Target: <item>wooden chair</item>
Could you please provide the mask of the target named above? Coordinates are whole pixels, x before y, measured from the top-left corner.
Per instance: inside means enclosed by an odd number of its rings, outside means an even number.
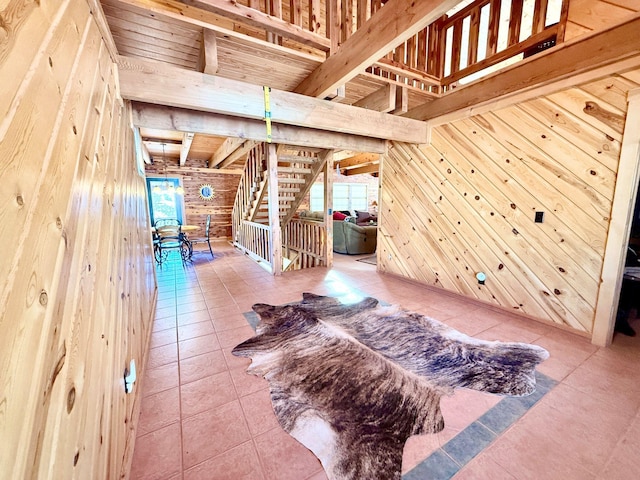
[[[192,245],[198,243],[205,243],[207,244],[212,257],[213,259],[214,257],[210,241],[210,215],[207,215],[206,223],[205,228],[205,236],[201,237],[189,238],[189,240]]]

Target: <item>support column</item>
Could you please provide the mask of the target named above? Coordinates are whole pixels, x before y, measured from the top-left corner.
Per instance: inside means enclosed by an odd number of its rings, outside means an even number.
[[[332,208],[333,204],[333,167],[334,163],[333,158],[333,149],[326,152],[326,163],[324,173],[324,205],[326,232],[326,246],[325,261],[328,268],[332,268],[333,264],[333,212]]]
[[[271,252],[271,257],[270,261],[272,269],[274,275],[282,275],[282,237],[280,221],[279,208],[278,167],[278,162],[275,144],[267,144],[266,153],[267,157],[268,181],[269,183],[268,192],[269,217]]]

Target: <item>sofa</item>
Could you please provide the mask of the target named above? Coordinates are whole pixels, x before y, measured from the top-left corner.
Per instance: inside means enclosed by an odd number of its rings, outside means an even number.
[[[333,251],[337,253],[348,254],[370,254],[374,253],[377,247],[377,217],[369,215],[367,212],[356,212],[355,216],[346,214],[345,212],[336,212],[334,215],[333,226]],[[344,219],[340,214],[340,213],[344,214]]]

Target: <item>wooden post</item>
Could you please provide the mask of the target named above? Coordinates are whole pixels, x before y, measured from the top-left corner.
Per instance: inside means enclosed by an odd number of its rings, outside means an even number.
[[[325,245],[326,251],[325,256],[325,260],[327,268],[332,268],[333,264],[333,191],[333,150],[329,150],[326,154],[327,158],[324,174],[324,204],[326,231],[326,240]]]
[[[628,92],[628,107],[617,177],[613,200],[611,217],[605,250],[600,286],[597,299],[592,336],[592,343],[599,346],[609,346],[612,340],[618,305],[635,201],[638,191],[638,186],[640,179],[640,131],[637,127],[640,123],[640,88]]]
[[[268,144],[266,153],[267,157],[268,177],[269,186],[268,193],[269,217],[271,249],[271,257],[270,261],[274,275],[282,275],[282,235],[281,231],[278,199],[279,195],[276,144]]]
[[[327,53],[327,57],[335,54],[342,42],[340,41],[341,29],[340,21],[341,15],[341,4],[340,0],[328,0],[326,4],[326,36],[331,42],[330,50]]]

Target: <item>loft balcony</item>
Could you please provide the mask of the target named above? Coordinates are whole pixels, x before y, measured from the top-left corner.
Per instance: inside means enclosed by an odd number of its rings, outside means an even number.
[[[215,0],[102,0],[102,5],[119,54],[125,56],[158,60],[184,68],[289,91],[299,91],[302,82],[324,62],[338,52],[347,41],[366,25],[370,18],[393,3],[385,0],[241,0],[234,2]],[[389,35],[389,52],[360,66],[358,73],[326,93],[323,98],[393,113],[400,114],[448,93],[457,87],[563,42],[565,33],[569,0],[466,0],[446,1],[432,9],[426,25],[399,37]]]

